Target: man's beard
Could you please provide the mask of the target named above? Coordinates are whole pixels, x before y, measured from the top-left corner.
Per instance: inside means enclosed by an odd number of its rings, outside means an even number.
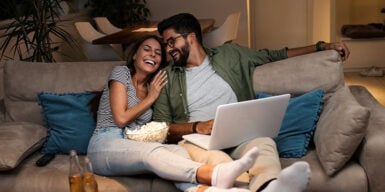
[[[172,65],[182,67],[186,67],[187,63],[187,61],[189,54],[189,46],[190,45],[186,44],[181,48],[181,51],[178,50],[180,56],[178,60],[174,60],[174,64]]]

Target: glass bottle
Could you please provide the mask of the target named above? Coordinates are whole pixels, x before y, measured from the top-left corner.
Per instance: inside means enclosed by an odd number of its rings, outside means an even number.
[[[83,177],[83,184],[84,192],[98,192],[98,186],[93,173],[92,165],[89,158],[86,156],[84,160]]]
[[[75,150],[71,150],[69,154],[70,156],[70,165],[69,176],[70,192],[83,192],[82,174],[82,170],[80,165],[78,156]]]

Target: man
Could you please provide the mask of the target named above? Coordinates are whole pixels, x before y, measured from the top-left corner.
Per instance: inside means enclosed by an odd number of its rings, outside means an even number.
[[[203,47],[201,29],[198,21],[192,14],[182,13],[169,17],[158,24],[158,32],[162,35],[166,48],[172,59],[173,63],[165,69],[168,73],[168,83],[161,93],[155,104],[153,117],[155,121],[162,121],[171,122],[168,140],[172,142],[182,141],[182,135],[193,133],[210,134],[217,105],[253,99],[255,95],[253,90],[251,72],[259,65],[291,57],[328,49],[334,49],[341,53],[343,61],[349,57],[349,51],[343,43],[326,43],[321,41],[314,45],[291,49],[286,48],[279,50],[256,50],[234,44],[228,44],[215,48],[209,49]],[[251,178],[249,186],[251,191],[282,191],[293,192],[305,190],[310,178],[310,170],[308,164],[304,162],[297,163],[281,171],[281,167],[275,143],[271,138],[257,138],[225,151],[234,159],[238,159],[255,145],[259,148],[260,154],[254,165],[248,172]],[[193,160],[209,163],[215,158],[224,159],[229,158],[224,152],[206,151],[186,142],[180,142],[188,151]]]

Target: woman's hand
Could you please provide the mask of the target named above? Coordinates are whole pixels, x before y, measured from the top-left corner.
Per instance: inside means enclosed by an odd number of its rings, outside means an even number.
[[[166,85],[168,81],[167,79],[167,75],[166,71],[160,70],[154,77],[150,84],[149,91],[147,96],[155,101],[158,97],[162,88]]]

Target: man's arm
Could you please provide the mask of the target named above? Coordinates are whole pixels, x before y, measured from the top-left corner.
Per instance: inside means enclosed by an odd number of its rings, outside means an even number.
[[[167,143],[176,143],[182,140],[182,136],[185,135],[189,134],[194,133],[193,128],[194,123],[173,123],[169,125],[169,128],[167,138]]]
[[[288,57],[292,57],[306,54],[311,53],[318,51],[328,50],[333,49],[340,53],[341,56],[343,61],[347,59],[348,58],[350,53],[349,50],[345,44],[341,42],[331,43],[319,42],[316,44],[312,45],[303,47],[295,48],[291,48],[287,50],[287,55]]]
[[[188,123],[173,123],[169,125],[169,129],[167,139],[167,143],[176,143],[182,140],[182,136],[187,134],[196,133],[204,134],[208,135],[212,133],[211,132],[213,124],[213,120],[209,120],[209,121],[200,122]]]

